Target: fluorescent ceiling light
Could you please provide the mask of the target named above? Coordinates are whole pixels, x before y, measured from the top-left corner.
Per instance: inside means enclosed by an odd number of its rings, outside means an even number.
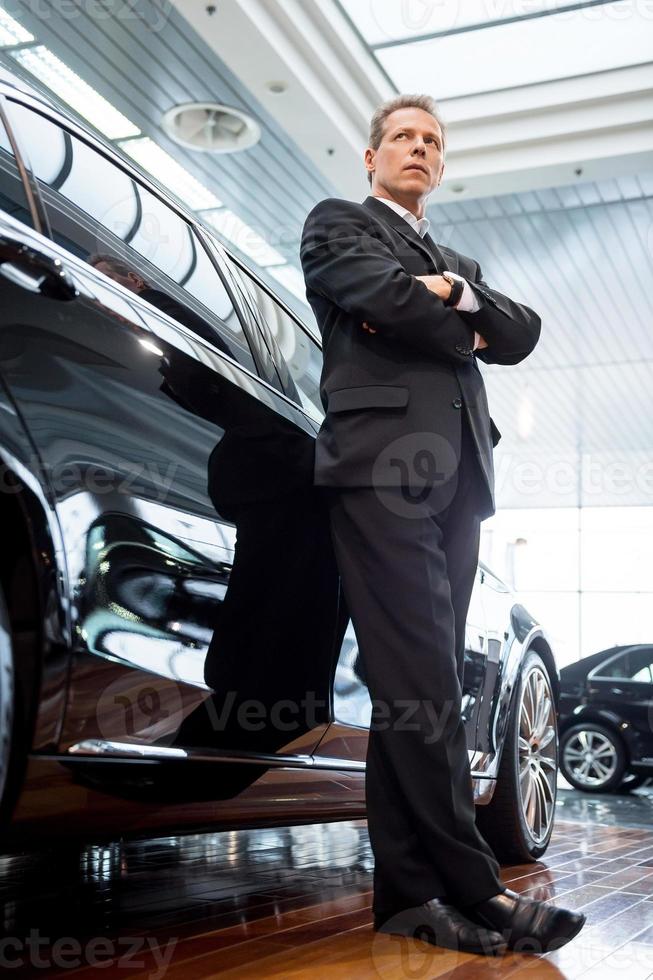
[[[219,198],[208,189],[169,154],[150,138],[144,137],[136,140],[131,140],[122,145],[122,149],[135,160],[164,186],[195,210],[219,208],[222,203]]]
[[[213,212],[204,212],[199,216],[242,252],[262,267],[281,265],[286,264],[286,259],[255,231],[226,207]]]
[[[101,132],[111,139],[115,139],[138,135],[140,131],[132,122],[121,113],[46,47],[40,45],[35,47],[10,52],[12,57]]]
[[[440,100],[496,89],[515,87],[612,69],[650,61],[653,42],[653,22],[637,5],[630,9],[618,2],[585,10],[581,8],[571,12],[560,12],[538,19],[520,21],[449,36],[386,47],[375,51],[376,56],[399,90],[405,92],[435,92]]]
[[[289,264],[282,266],[272,267],[268,270],[272,276],[292,294],[305,304],[307,303],[306,294],[306,289],[303,277],[298,268]]]
[[[35,40],[34,36],[27,31],[22,25],[8,14],[4,10],[0,9],[0,45],[3,46],[30,42]]]

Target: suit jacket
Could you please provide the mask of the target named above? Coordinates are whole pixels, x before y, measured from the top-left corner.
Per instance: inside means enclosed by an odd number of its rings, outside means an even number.
[[[333,198],[320,202],[309,214],[304,225],[300,252],[308,299],[323,337],[324,359],[320,390],[326,415],[316,442],[315,484],[342,487],[403,486],[421,488],[437,480],[447,479],[460,457],[462,410],[466,413],[487,490],[485,517],[494,512],[494,476],[492,451],[501,436],[489,415],[484,382],[476,360],[507,365],[519,363],[533,350],[539,338],[541,321],[533,310],[488,287],[475,260],[436,243],[427,235],[422,239],[401,216],[371,195],[362,204]],[[466,278],[481,304],[477,313],[456,312],[413,277],[447,269]],[[485,338],[489,346],[475,354],[472,349],[475,329]],[[375,328],[374,334],[362,329],[363,320]],[[435,453],[435,466],[427,462]]]

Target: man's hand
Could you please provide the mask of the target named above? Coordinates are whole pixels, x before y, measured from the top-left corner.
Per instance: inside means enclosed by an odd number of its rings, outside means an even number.
[[[434,274],[435,275],[415,276],[413,277],[426,285],[429,290],[437,295],[441,299],[446,300],[449,296],[452,288],[450,283],[440,275]]]
[[[425,284],[429,290],[433,292],[442,299],[448,299],[452,288],[450,283],[440,275],[428,275],[426,276],[416,276],[414,277]],[[488,345],[484,338],[475,330],[473,350],[486,348]]]

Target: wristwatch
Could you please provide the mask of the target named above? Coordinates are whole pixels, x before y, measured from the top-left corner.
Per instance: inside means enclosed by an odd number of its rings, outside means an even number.
[[[451,291],[448,297],[443,301],[445,306],[456,307],[462,296],[464,288],[464,283],[460,280],[456,278],[450,273],[445,271],[440,274],[451,286]]]

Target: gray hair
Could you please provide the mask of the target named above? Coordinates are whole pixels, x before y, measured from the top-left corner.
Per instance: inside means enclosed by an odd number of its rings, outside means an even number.
[[[125,277],[132,273],[137,275],[145,282],[140,273],[118,256],[108,253],[93,253],[88,256],[87,263],[94,267],[101,263],[106,265],[115,274]]]
[[[376,151],[380,145],[383,137],[386,120],[394,111],[405,108],[419,108],[433,116],[438,123],[442,134],[442,152],[444,157],[446,138],[446,131],[444,123],[440,116],[436,101],[431,96],[424,94],[401,94],[381,104],[374,113],[370,122],[370,129],[368,146]],[[372,172],[368,171],[368,182],[372,185]]]

